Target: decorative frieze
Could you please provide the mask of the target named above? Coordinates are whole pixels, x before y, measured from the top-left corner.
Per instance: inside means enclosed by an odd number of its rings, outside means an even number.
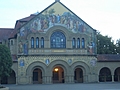
[[[97,64],[93,62],[97,60],[95,57],[96,56],[86,56],[88,55],[84,56],[72,56],[74,55],[70,56],[62,56],[58,55],[60,56],[53,55],[55,56],[50,55],[52,56],[49,55],[47,56],[20,56],[18,59],[18,77],[25,77],[26,77],[27,73],[28,72],[26,72],[28,68],[32,63],[40,61],[38,62],[40,62],[45,64],[46,66],[46,68],[50,66],[48,65],[52,65],[50,64],[57,60],[59,60],[60,62],[60,60],[65,62],[69,65],[68,66],[72,67],[73,63],[78,62],[84,63],[90,67],[90,73],[91,75],[95,74],[96,69],[94,65],[93,67],[93,65]],[[25,84],[26,80],[22,78],[21,78],[22,80],[21,80],[18,82],[24,81]],[[72,82],[71,79],[70,82]]]
[[[69,49],[71,50],[65,49],[61,50],[63,49],[58,50],[60,49],[41,49],[43,50],[39,49],[35,50],[36,49],[29,49],[29,54],[32,55],[38,54],[41,55],[39,54],[43,55],[44,53],[44,55],[49,54],[54,54],[52,55],[61,54],[66,54],[67,52],[67,55],[72,54],[83,54],[87,55],[88,54],[87,50],[83,49],[85,50],[81,49],[73,50]]]

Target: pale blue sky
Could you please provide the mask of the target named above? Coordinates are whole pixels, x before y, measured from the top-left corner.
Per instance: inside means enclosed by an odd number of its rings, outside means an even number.
[[[100,31],[101,33],[101,34],[110,36],[111,37],[116,40],[120,38],[120,33],[119,35],[120,30],[119,25],[120,27],[120,0],[59,0],[70,9],[82,19],[88,24],[95,29]],[[38,11],[40,12],[46,8],[48,6],[54,2],[56,0],[0,0],[0,28],[14,28],[16,20],[18,20],[25,17],[29,16],[29,15]]]

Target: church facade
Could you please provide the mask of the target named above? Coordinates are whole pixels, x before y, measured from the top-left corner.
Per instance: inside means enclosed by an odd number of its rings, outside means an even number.
[[[4,32],[4,36],[0,36],[1,40],[0,39],[1,44],[5,44],[9,46],[12,55],[13,61],[13,65],[12,67],[13,71],[10,77],[5,77],[3,81],[1,82],[11,84],[11,83],[22,84],[41,84],[64,83],[82,83],[101,82],[105,82],[110,81],[108,82],[120,81],[120,55],[97,55],[96,34],[96,30],[95,30],[74,13],[58,0],[57,0],[41,12],[36,14],[33,14],[28,17],[18,20],[17,21],[14,29],[5,29],[1,28],[0,31],[1,33]],[[8,36],[5,41],[4,37],[6,33]],[[9,35],[7,34],[10,33]]]

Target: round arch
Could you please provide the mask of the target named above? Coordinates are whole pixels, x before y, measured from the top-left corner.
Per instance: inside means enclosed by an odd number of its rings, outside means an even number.
[[[51,27],[46,33],[48,37],[49,35],[49,39],[51,37],[52,33],[56,32],[54,31],[59,31],[63,33],[66,37],[67,39],[67,35],[68,36],[70,32],[66,27],[58,25],[57,25],[53,27]]]
[[[34,67],[33,72],[33,76],[32,74],[33,78],[32,80],[34,84],[41,84],[42,82],[42,78],[43,80],[42,75],[41,67],[37,66],[39,67]]]
[[[64,74],[65,75],[62,74],[63,77],[64,75],[64,82],[66,82],[66,78],[68,74],[69,70],[69,65],[67,64],[68,63],[62,60],[55,60],[51,63],[50,64],[48,67],[48,72],[51,77],[53,77],[53,72],[55,68],[58,68],[62,70]],[[62,72],[61,71],[61,73],[62,73]]]
[[[119,82],[120,82],[120,67],[119,67],[115,69],[114,74],[114,81]]]
[[[26,71],[26,75],[31,79],[29,79],[30,81],[29,82],[30,84],[33,83],[33,73],[35,69],[37,69],[41,70],[42,74],[42,77],[45,76],[46,70],[46,65],[43,63],[39,61],[37,61],[32,63],[27,67]],[[42,83],[43,83],[43,82],[42,81]]]
[[[80,70],[77,70],[81,72],[79,73],[83,75],[79,78],[83,78],[79,81],[82,82],[88,82],[88,78],[87,74],[88,74],[90,70],[89,71],[89,67],[85,62],[79,61],[74,63],[71,65],[71,69],[73,69],[71,71],[73,72],[71,72],[74,77],[75,75],[75,71],[78,69]],[[74,78],[74,83],[75,81],[75,77]],[[78,81],[77,80],[77,82],[78,82]]]
[[[48,71],[52,71],[56,66],[58,66],[62,67],[66,74],[69,72],[69,68],[68,70],[69,65],[67,64],[68,63],[63,60],[54,60],[54,61],[50,63],[48,67]],[[49,74],[52,75],[52,73]]]
[[[52,82],[55,83],[64,83],[65,79],[65,75],[64,72],[65,72],[61,65],[56,65],[52,71]]]
[[[89,71],[89,66],[84,62],[80,61],[76,61],[78,62],[74,62],[71,66],[72,67],[72,71],[73,71],[77,68],[81,68],[84,72],[84,74],[85,74],[89,73],[90,69]],[[74,75],[74,72],[72,72],[73,73]]]
[[[82,68],[78,67],[74,70],[74,82],[77,83],[83,83],[83,72]]]
[[[2,78],[1,83],[2,84],[16,84],[16,74],[14,70],[12,68],[12,72],[11,72],[9,77],[6,76]]]
[[[107,82],[112,81],[112,79],[111,70],[107,67],[102,67],[104,68],[100,69],[99,74],[99,81],[102,82]]]

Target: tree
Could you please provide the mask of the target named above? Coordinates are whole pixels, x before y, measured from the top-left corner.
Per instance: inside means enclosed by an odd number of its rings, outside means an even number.
[[[55,13],[55,10],[53,9],[51,9],[48,11],[49,15],[53,15],[51,14]]]
[[[10,50],[8,49],[9,48],[4,45],[0,45],[0,85],[1,83],[1,79],[5,76],[9,76],[12,71],[11,67],[12,65],[12,60]]]
[[[112,38],[107,36],[105,36],[101,35],[98,31],[97,36],[97,53],[100,54],[117,54],[116,51],[117,48],[116,47],[114,44],[114,42],[112,42]]]
[[[116,42],[116,45],[117,49],[116,50],[117,54],[120,54],[120,40],[119,38]]]

